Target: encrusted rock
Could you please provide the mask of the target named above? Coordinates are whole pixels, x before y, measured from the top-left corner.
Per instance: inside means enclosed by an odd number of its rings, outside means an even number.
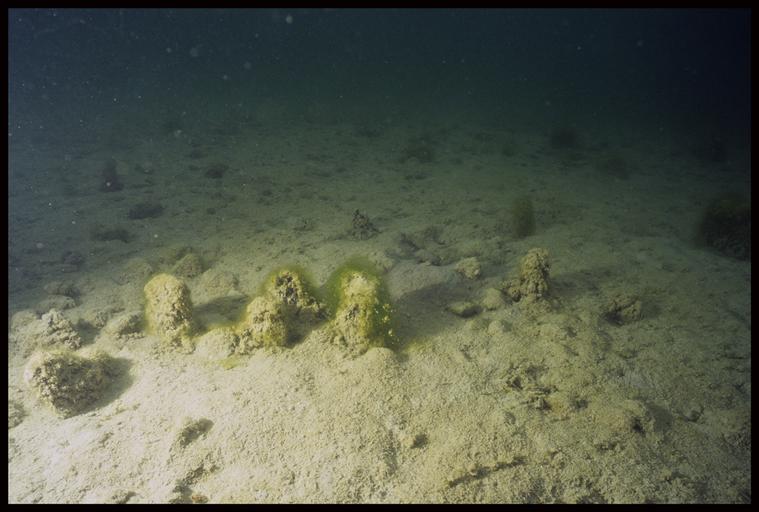
[[[599,411],[592,411],[597,415],[598,423],[601,428],[599,432],[599,443],[605,447],[609,443],[605,441],[621,442],[634,436],[649,434],[654,431],[654,419],[649,409],[642,401],[627,399],[619,403],[602,405]]]
[[[169,346],[182,348],[186,351],[192,351],[192,342],[191,337],[193,329],[192,312],[192,304],[189,290],[185,284],[175,277],[167,274],[158,274],[145,285],[144,290],[146,301],[145,315],[149,331],[157,335]]]
[[[490,311],[499,309],[505,305],[505,303],[502,292],[494,288],[488,288],[483,291],[481,300],[481,304],[483,308]]]
[[[204,418],[195,419],[188,417],[182,417],[177,422],[172,445],[172,449],[182,449],[209,431],[213,424],[211,420]]]
[[[122,285],[130,283],[141,283],[151,275],[154,270],[151,264],[143,258],[136,257],[128,260],[123,266],[120,272],[115,275],[114,279],[117,283]]]
[[[455,270],[460,274],[466,278],[472,280],[478,279],[481,275],[481,265],[477,258],[473,257],[469,257],[461,260],[456,264]]]
[[[488,334],[492,336],[496,336],[501,335],[511,330],[511,325],[507,322],[503,320],[494,320],[488,325],[487,330]]]
[[[40,317],[39,321],[32,325],[31,336],[36,344],[43,346],[64,346],[73,349],[79,348],[82,342],[79,334],[75,329],[70,321],[58,310],[52,309]]]
[[[373,346],[382,346],[386,340],[395,336],[391,326],[392,306],[381,297],[380,287],[381,283],[377,276],[358,270],[352,270],[343,275],[339,284],[340,301],[337,307],[333,324],[337,334],[336,341],[358,351],[363,352]]]
[[[519,277],[502,282],[502,291],[514,301],[524,300],[527,302],[531,302],[544,298],[548,291],[548,279],[550,267],[548,250],[541,248],[534,248],[529,250],[525,257],[521,260]]]
[[[281,346],[286,345],[288,338],[288,330],[282,304],[273,300],[270,296],[257,297],[250,302],[247,307],[244,320],[237,326],[236,333],[239,338],[236,350],[238,354],[250,354],[254,349],[266,346]]]
[[[467,318],[478,314],[480,310],[477,304],[467,301],[458,301],[449,304],[446,306],[446,310],[460,317]]]
[[[222,360],[234,354],[235,348],[238,344],[238,336],[232,328],[223,327],[212,329],[197,339],[195,353],[200,356],[210,360]]]
[[[89,359],[66,349],[39,351],[32,355],[25,368],[24,380],[34,390],[41,401],[51,406],[58,415],[65,418],[81,413],[101,397],[109,385],[115,373],[111,358],[103,352],[95,352]]]
[[[173,273],[181,277],[188,278],[193,278],[203,273],[204,267],[202,260],[195,252],[189,252],[182,257],[173,267]]]
[[[309,319],[316,319],[324,317],[324,308],[312,294],[306,281],[298,272],[288,269],[284,269],[272,275],[266,285],[266,292],[274,301],[282,304],[286,312],[294,316],[300,316],[309,317]]]
[[[368,216],[362,213],[358,210],[355,210],[353,216],[351,234],[352,237],[359,240],[366,240],[376,235],[379,231],[370,220]]]
[[[237,289],[238,281],[236,275],[227,270],[216,268],[212,268],[202,274],[198,282],[198,287],[204,296],[211,298],[223,297],[231,294],[235,294],[239,293]]]
[[[103,329],[104,333],[117,337],[125,337],[131,334],[137,333],[141,330],[143,317],[142,313],[139,311],[132,311],[117,315],[109,320]]]

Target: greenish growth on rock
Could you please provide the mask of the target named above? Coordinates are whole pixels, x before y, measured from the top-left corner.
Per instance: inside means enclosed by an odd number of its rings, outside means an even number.
[[[60,416],[66,418],[81,413],[103,396],[103,392],[108,388],[112,379],[118,372],[111,357],[103,352],[96,352],[90,357],[84,357],[66,348],[47,351],[39,351],[34,353],[25,367],[24,380],[35,392],[41,401],[50,406]]]
[[[535,220],[533,204],[532,200],[527,196],[520,196],[513,202],[510,210],[511,216],[511,225],[514,235],[518,238],[523,238],[533,234],[535,230]]]
[[[389,295],[380,273],[372,263],[364,258],[353,258],[333,272],[324,288],[325,300],[330,312],[334,315],[333,326],[336,333],[335,340],[340,343],[356,349],[361,352],[375,346],[390,346],[398,344],[394,326],[394,309],[389,299]]]
[[[279,305],[288,327],[288,333],[291,339],[303,337],[316,324],[327,318],[326,307],[317,299],[317,292],[312,280],[302,268],[295,266],[288,266],[276,270],[269,274],[263,285],[263,295]]]
[[[169,274],[157,274],[143,287],[146,300],[145,319],[148,332],[156,335],[169,346],[181,349],[186,352],[191,352],[193,348],[192,336],[194,332],[193,309],[189,289],[182,281]]]
[[[267,295],[277,302],[283,305],[287,312],[296,316],[306,315],[321,319],[324,315],[324,308],[317,298],[317,291],[312,280],[303,268],[296,266],[287,266],[275,270],[267,276],[262,289],[262,294]]]
[[[319,296],[327,309],[328,313],[333,317],[336,312],[338,306],[344,298],[344,291],[342,287],[342,282],[347,275],[353,272],[359,272],[380,278],[382,273],[368,258],[360,256],[353,256],[348,260],[333,271],[319,292]]]
[[[282,304],[267,296],[260,296],[255,298],[249,303],[243,321],[236,327],[236,333],[239,339],[235,350],[237,354],[250,354],[254,349],[262,347],[283,346],[287,344],[289,337],[288,327]]]
[[[736,194],[726,194],[713,199],[707,206],[698,225],[696,237],[696,244],[709,247],[726,256],[742,260],[749,260],[751,255],[751,205],[748,199]]]

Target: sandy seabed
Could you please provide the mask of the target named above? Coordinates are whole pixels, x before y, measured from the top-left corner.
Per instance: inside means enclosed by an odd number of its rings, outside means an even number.
[[[10,160],[9,327],[9,502],[70,502],[751,502],[751,457],[751,264],[695,247],[691,238],[703,206],[717,190],[744,190],[749,155],[737,156],[727,169],[699,161],[665,137],[629,138],[604,129],[605,145],[590,135],[573,151],[552,149],[544,132],[449,123],[431,127],[337,123],[328,125],[253,122],[182,131],[124,143],[54,146],[12,143]],[[357,358],[327,340],[319,328],[285,349],[264,349],[232,361],[162,350],[157,339],[140,331],[126,335],[105,328],[115,318],[144,310],[143,287],[154,272],[184,273],[198,316],[205,324],[234,319],[271,270],[283,264],[300,264],[320,284],[351,255],[367,256],[383,270],[397,313],[399,348],[374,348]],[[101,399],[85,412],[63,420],[39,402],[24,382],[23,369],[33,348],[22,334],[25,323],[55,307],[72,322],[84,341],[123,361],[126,369]],[[539,308],[512,302],[492,290],[517,271],[521,258],[533,247],[547,248],[551,261],[549,295]],[[619,326],[603,318],[605,304],[618,293],[639,297],[643,312],[639,320]],[[517,240],[508,222],[511,202],[527,194],[535,204],[536,232]],[[100,168],[113,157],[124,189],[102,193]],[[364,241],[351,236],[351,219],[358,208],[379,230]],[[608,174],[597,163],[613,153],[629,162],[629,176]],[[130,219],[129,211],[142,202],[160,203],[164,210],[156,217]],[[457,262],[471,256],[481,263],[481,276],[471,280],[455,270]],[[445,308],[457,300],[480,304],[479,313],[463,319]],[[402,150],[421,141],[433,150],[432,162],[422,162]],[[186,421],[204,425],[196,437],[179,442]],[[188,252],[199,256],[200,270],[176,265]],[[128,236],[108,241],[93,234],[121,227]],[[216,163],[229,167],[208,173]]]

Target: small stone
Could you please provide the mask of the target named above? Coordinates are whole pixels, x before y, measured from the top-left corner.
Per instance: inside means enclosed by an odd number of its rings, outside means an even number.
[[[426,249],[420,249],[414,252],[414,256],[418,262],[435,266],[439,266],[441,263],[441,258],[437,255]]]
[[[502,320],[493,320],[488,326],[487,331],[489,335],[494,336],[503,334],[509,331],[511,327],[508,323]]]
[[[196,347],[196,354],[206,359],[216,361],[220,361],[233,355],[236,346],[238,342],[238,337],[231,328],[216,328],[206,333],[197,340]]]
[[[180,244],[171,244],[160,250],[158,257],[158,261],[163,264],[169,265],[174,264],[180,260],[183,256],[192,251],[192,248],[188,246]]]
[[[190,252],[182,257],[176,264],[173,269],[173,273],[181,277],[188,278],[193,278],[203,273],[204,269],[203,263],[199,256],[193,252]]]
[[[147,261],[139,256],[128,260],[123,266],[120,272],[117,272],[113,279],[118,283],[122,285],[130,283],[141,283],[148,279],[154,272],[153,266]]]
[[[177,429],[174,438],[173,447],[180,448],[184,448],[191,443],[210,430],[213,425],[211,420],[204,418],[195,419],[188,417],[182,417],[177,423]]]
[[[386,251],[377,250],[373,252],[368,255],[369,260],[379,269],[383,272],[387,272],[395,265],[395,261],[390,257]]]
[[[104,331],[108,334],[118,337],[126,336],[140,331],[143,317],[141,311],[133,311],[131,312],[124,313],[110,319],[104,327]]]
[[[698,404],[692,404],[686,408],[683,413],[683,417],[688,421],[693,422],[697,422],[703,413],[703,407]]]
[[[640,301],[636,297],[624,294],[617,294],[610,299],[604,306],[604,316],[608,321],[617,325],[624,325],[636,321],[640,319],[642,306]]]
[[[469,257],[461,260],[456,264],[455,270],[466,278],[472,280],[478,279],[481,275],[481,265],[477,258],[473,257]]]
[[[202,274],[197,287],[202,297],[205,297],[206,299],[236,295],[240,293],[237,289],[238,285],[238,279],[236,275],[226,270],[216,268],[212,268]]]
[[[483,331],[488,328],[490,322],[486,319],[481,317],[476,317],[471,319],[466,322],[466,328],[471,331]]]
[[[481,305],[487,310],[494,310],[499,309],[505,306],[505,301],[503,297],[502,292],[496,289],[491,287],[484,290],[481,301]]]
[[[113,305],[103,305],[105,306],[86,309],[81,315],[81,320],[99,329],[104,327],[108,322],[112,318],[119,312],[119,308]]]
[[[458,301],[449,304],[446,308],[448,311],[454,314],[463,318],[467,318],[475,315],[479,313],[479,306],[471,302],[467,301]]]

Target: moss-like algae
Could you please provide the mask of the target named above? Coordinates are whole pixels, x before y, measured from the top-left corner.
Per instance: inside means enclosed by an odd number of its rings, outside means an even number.
[[[366,281],[367,285],[372,291],[367,300],[366,309],[363,316],[357,323],[363,342],[371,346],[377,346],[398,347],[398,340],[395,327],[395,311],[390,300],[390,296],[380,270],[370,261],[366,257],[354,256],[336,269],[328,279],[321,291],[321,299],[325,303],[329,313],[337,321],[343,308],[352,307],[347,303],[355,300],[356,296],[349,296],[350,285],[353,280],[358,278]]]
[[[317,290],[307,272],[300,267],[293,265],[282,266],[271,271],[263,281],[256,296],[237,319],[213,323],[213,327],[231,329],[237,337],[236,355],[249,353],[252,349],[267,346],[282,346],[302,337],[317,324],[329,317],[340,341],[363,350],[372,346],[399,347],[394,320],[394,309],[380,270],[365,257],[353,257],[335,270],[322,288]],[[195,337],[209,328],[193,321],[193,306],[189,296],[189,291],[181,281],[169,275],[162,274],[153,278],[145,287],[146,306],[145,331],[157,334],[169,344],[186,346],[189,352],[194,346]],[[225,367],[237,360],[231,359],[220,364]]]
[[[299,265],[290,264],[277,267],[270,271],[260,285],[257,294],[262,295],[272,293],[278,286],[278,280],[285,274],[290,274],[299,277],[299,281],[302,283],[303,291],[313,297],[317,297],[318,293],[318,288],[313,284],[315,281],[310,273],[306,269]]]

